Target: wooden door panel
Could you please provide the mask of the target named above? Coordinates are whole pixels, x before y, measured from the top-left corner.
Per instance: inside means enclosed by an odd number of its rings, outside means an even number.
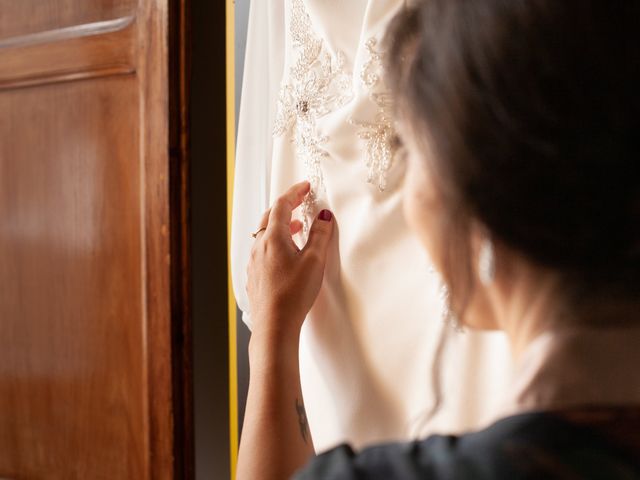
[[[3,310],[0,325],[0,412],[12,412],[0,416],[0,475],[10,477],[19,473],[30,478],[74,478],[140,478],[144,443],[144,395],[141,285],[140,166],[137,160],[137,90],[134,78],[116,77],[106,79],[18,90],[9,95],[0,95],[0,111],[13,113],[0,121],[0,251],[12,254],[0,257],[0,304]],[[116,111],[119,121],[110,121]]]
[[[40,32],[126,17],[135,13],[137,1],[133,0],[0,0],[0,39],[25,35]]]
[[[115,77],[78,83],[64,83],[43,88],[21,89],[0,97],[0,111],[13,113],[0,121],[0,138],[20,141],[0,140],[0,252],[11,252],[0,257],[0,303],[3,315],[0,324],[0,464],[1,477],[54,478],[143,478],[145,401],[144,397],[141,254],[140,167],[138,157],[137,86],[133,77]]]
[[[173,337],[172,311],[180,311],[180,305],[172,305],[172,291],[183,287],[171,276],[181,258],[171,258],[172,229],[182,228],[169,222],[172,209],[170,194],[168,40],[168,0],[0,0],[0,478],[31,479],[168,479],[179,475],[180,445],[176,444],[173,411],[181,411],[182,385],[174,384],[174,369],[180,368]]]

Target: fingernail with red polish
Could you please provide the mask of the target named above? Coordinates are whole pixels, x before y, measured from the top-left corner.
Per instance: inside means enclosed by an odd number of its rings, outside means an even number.
[[[332,218],[332,214],[329,210],[325,209],[321,211],[318,217],[320,220],[329,222]]]

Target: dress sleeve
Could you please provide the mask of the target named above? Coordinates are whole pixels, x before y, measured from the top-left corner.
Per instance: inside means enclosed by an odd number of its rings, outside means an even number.
[[[294,480],[319,480],[323,479],[342,480],[408,480],[481,479],[485,478],[482,472],[476,470],[471,462],[467,462],[464,457],[456,454],[456,437],[448,436],[432,436],[426,440],[417,442],[390,444],[368,448],[357,454],[347,445],[343,445],[318,456],[294,477]]]
[[[263,212],[268,208],[271,163],[272,157],[272,133],[279,86],[282,79],[284,56],[284,0],[252,1],[250,7],[246,53],[238,128],[232,218],[231,247],[231,265],[233,289],[238,305],[243,312],[243,319],[250,328],[249,305],[246,290],[246,271],[253,241],[250,235],[257,228]]]

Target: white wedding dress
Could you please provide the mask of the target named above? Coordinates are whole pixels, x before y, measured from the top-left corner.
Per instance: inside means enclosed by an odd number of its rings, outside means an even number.
[[[232,269],[234,289],[246,323],[252,325],[246,291],[246,268],[253,240],[249,237],[270,203],[295,182],[310,179],[313,193],[295,215],[305,221],[305,230],[295,238],[302,246],[308,226],[321,208],[330,208],[338,223],[330,250],[324,284],[302,330],[300,354],[301,379],[307,414],[317,451],[347,441],[358,447],[372,442],[406,439],[435,431],[456,432],[478,427],[491,420],[507,381],[511,362],[503,334],[450,333],[440,369],[440,381],[431,368],[441,338],[450,327],[443,320],[438,278],[423,250],[406,225],[402,213],[402,187],[406,165],[397,155],[391,98],[383,79],[381,42],[387,24],[404,2],[397,0],[256,0],[252,1],[238,133],[232,232]],[[429,412],[434,408],[436,385],[440,383],[445,401],[432,419]]]

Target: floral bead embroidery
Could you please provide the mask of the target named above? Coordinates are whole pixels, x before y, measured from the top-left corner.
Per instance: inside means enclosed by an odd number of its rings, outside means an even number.
[[[360,78],[363,85],[370,91],[369,98],[377,107],[377,113],[372,121],[361,121],[350,118],[350,123],[362,128],[358,133],[358,137],[366,142],[365,163],[368,170],[367,177],[367,182],[376,184],[381,192],[387,188],[387,176],[399,147],[398,137],[396,131],[393,118],[393,102],[390,94],[386,89],[382,75],[383,67],[383,54],[376,50],[377,41],[374,37],[367,41],[366,46],[369,56],[360,73]],[[380,91],[380,86],[385,87]]]
[[[290,32],[296,54],[295,60],[289,71],[287,82],[281,87],[273,134],[278,137],[292,131],[292,141],[295,147],[296,155],[304,162],[307,178],[311,184],[311,190],[303,204],[304,234],[309,232],[309,217],[313,215],[317,200],[324,192],[324,178],[322,170],[322,160],[329,155],[322,147],[329,139],[320,134],[317,127],[317,120],[349,102],[353,96],[351,75],[345,72],[345,60],[343,54],[339,52],[333,57],[322,41],[315,33],[309,16],[302,0],[292,0]]]

